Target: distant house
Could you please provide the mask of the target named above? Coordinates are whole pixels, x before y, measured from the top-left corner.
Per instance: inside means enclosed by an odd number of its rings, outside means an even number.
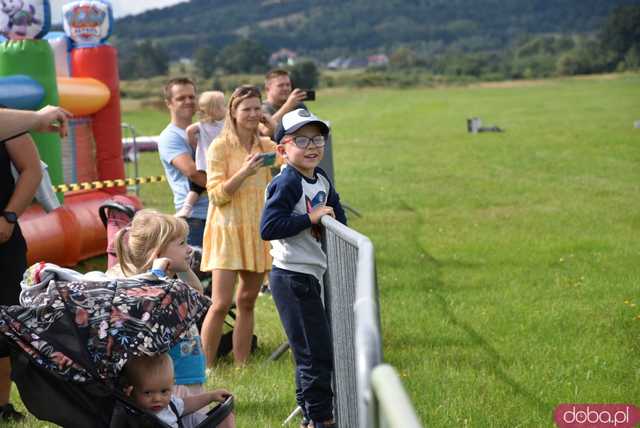
[[[338,57],[332,60],[327,64],[327,68],[333,70],[343,69],[342,68],[342,64],[344,60],[344,58],[340,57]]]
[[[296,64],[297,55],[294,51],[284,48],[272,53],[269,60],[269,65],[273,67],[290,66]]]
[[[376,55],[372,55],[367,58],[368,63],[368,67],[380,67],[385,66],[389,64],[389,59],[387,55],[383,54],[378,54]]]
[[[343,57],[338,57],[331,61],[327,64],[327,68],[334,70],[339,70],[359,68],[366,68],[368,65],[368,60],[365,58]]]

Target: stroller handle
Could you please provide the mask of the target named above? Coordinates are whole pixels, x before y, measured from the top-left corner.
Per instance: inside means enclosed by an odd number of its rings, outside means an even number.
[[[222,402],[208,412],[205,420],[198,424],[197,428],[212,428],[216,427],[233,411],[234,407],[234,399],[231,395]]]

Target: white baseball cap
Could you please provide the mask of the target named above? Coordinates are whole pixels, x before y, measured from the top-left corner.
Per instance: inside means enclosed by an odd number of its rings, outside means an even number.
[[[300,108],[287,113],[283,117],[274,134],[275,141],[279,144],[284,136],[289,135],[306,125],[312,123],[318,124],[320,126],[323,135],[328,135],[330,128],[328,123],[320,119],[304,108]]]

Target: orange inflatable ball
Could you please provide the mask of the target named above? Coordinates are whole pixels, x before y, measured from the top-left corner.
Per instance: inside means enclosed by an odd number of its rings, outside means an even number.
[[[86,116],[94,114],[106,106],[111,96],[109,88],[103,83],[95,79],[91,78],[66,77],[58,76],[57,80],[60,106],[68,110],[75,116]]]

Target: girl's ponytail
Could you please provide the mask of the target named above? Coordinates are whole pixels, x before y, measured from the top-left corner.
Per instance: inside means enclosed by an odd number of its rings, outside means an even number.
[[[123,228],[118,231],[115,237],[116,253],[119,265],[122,272],[127,276],[131,275],[133,273],[131,269],[132,262],[129,245],[128,244],[128,235],[130,230],[130,226],[128,226]]]
[[[144,209],[136,213],[130,225],[117,232],[115,240],[116,253],[121,272],[126,276],[134,275],[143,273],[150,269],[154,260],[166,247],[174,239],[186,239],[189,229],[186,220],[148,209]]]

